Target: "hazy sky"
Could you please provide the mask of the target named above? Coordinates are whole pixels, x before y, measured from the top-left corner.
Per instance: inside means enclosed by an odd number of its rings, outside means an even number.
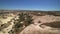
[[[9,9],[16,10],[14,9],[18,10],[16,9],[25,10],[60,10],[60,0],[0,0],[0,9]]]

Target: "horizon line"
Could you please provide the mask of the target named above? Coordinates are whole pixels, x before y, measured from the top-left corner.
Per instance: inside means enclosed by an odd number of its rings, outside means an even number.
[[[39,10],[27,9],[0,9],[1,10],[24,10],[29,11],[27,10],[32,11],[60,11],[60,10]]]

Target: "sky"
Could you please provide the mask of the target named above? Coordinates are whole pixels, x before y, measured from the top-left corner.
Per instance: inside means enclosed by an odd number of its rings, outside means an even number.
[[[0,9],[4,9],[5,11],[5,9],[12,10],[47,10],[45,11],[50,10],[56,10],[60,11],[60,0],[0,0]]]

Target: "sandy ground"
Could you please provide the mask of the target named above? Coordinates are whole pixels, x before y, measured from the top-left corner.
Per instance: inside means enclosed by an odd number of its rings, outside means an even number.
[[[21,32],[19,33],[22,34],[60,34],[60,30],[49,30],[53,28],[41,28],[41,27],[37,25],[32,24],[27,27]]]
[[[15,17],[9,17],[6,19],[0,19],[1,22],[2,20],[2,24],[6,23],[12,19],[13,18]]]
[[[6,28],[1,31],[0,30],[0,34],[10,34],[8,32],[12,29],[13,23],[15,21],[12,20],[11,25],[8,25],[10,26]],[[9,17],[6,19],[0,19],[2,22],[2,24],[7,23],[9,20],[10,22],[12,18],[13,19],[15,16],[13,17]]]
[[[50,23],[48,22],[60,21],[60,16],[54,16],[52,15],[48,16],[50,15],[47,15],[43,16],[33,16],[33,20],[34,18],[33,22],[35,23],[28,26],[23,30],[21,30],[23,31],[19,33],[22,34],[60,34],[60,30],[55,29],[53,30],[50,29],[54,29],[48,26],[42,25],[45,27],[43,28],[38,25],[40,25],[44,23],[48,23],[46,22]],[[11,24],[12,22],[12,25],[11,25],[5,29],[4,28],[3,32],[0,32],[0,34],[9,34],[7,32],[11,30],[13,25],[13,22],[12,20]],[[0,19],[3,23],[3,24],[8,22],[6,21],[9,21],[13,18],[15,17],[8,17],[8,19]],[[38,21],[41,21],[41,23],[38,23]],[[19,18],[14,18],[17,19]],[[17,17],[18,17],[18,16],[17,15]]]
[[[46,15],[44,16],[33,16],[33,20],[34,18],[33,22],[36,23],[39,21],[41,21],[41,23],[52,22],[56,21],[60,21],[60,16],[56,16],[50,15]]]
[[[34,24],[32,24],[27,27],[21,32],[19,33],[22,34],[60,34],[60,29],[58,30],[59,29],[55,29],[51,27],[43,25],[44,28],[40,27],[39,25],[43,24],[44,23],[48,23],[46,22],[50,23],[48,22],[60,21],[60,16],[55,16],[49,15],[51,16],[47,15],[45,16],[35,16],[33,17],[34,21],[33,19]],[[38,23],[38,21],[41,21],[41,23]],[[54,30],[51,30],[52,29]]]

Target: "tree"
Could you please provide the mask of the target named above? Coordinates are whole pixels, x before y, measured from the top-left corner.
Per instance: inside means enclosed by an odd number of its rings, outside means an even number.
[[[15,32],[22,31],[26,26],[30,25],[32,23],[32,16],[29,15],[29,14],[26,13],[25,15],[24,13],[18,14],[19,18],[18,20],[15,21],[14,23],[16,24],[14,25],[14,30],[15,30]],[[23,22],[23,23],[20,23]],[[24,26],[25,26],[25,27]]]
[[[22,13],[17,15],[20,17],[18,18],[20,19],[18,19],[13,23],[15,23],[14,28],[15,26],[15,30],[17,33],[20,29],[21,31],[23,27],[23,23],[20,23],[25,20],[24,14]],[[17,22],[16,23],[16,21],[17,21]]]
[[[20,14],[19,15],[19,19],[20,21],[24,21],[25,19],[23,18],[25,18],[23,13],[22,13]]]
[[[25,22],[25,26],[27,26],[31,24],[32,24],[32,19],[33,21],[32,16],[29,16],[29,14],[25,14],[25,18],[26,18],[24,22]]]

